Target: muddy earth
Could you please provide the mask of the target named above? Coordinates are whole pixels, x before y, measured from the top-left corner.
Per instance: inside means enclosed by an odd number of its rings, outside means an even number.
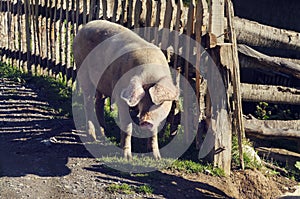
[[[0,78],[0,198],[44,198],[143,198],[240,198],[245,199],[266,198],[273,198],[285,192],[293,192],[297,182],[284,177],[273,175],[267,176],[256,170],[233,171],[230,177],[214,177],[208,174],[189,174],[168,170],[155,171],[144,175],[138,175],[123,173],[110,169],[95,159],[86,149],[76,132],[72,118],[64,117],[55,110],[47,98],[47,92],[39,90],[36,85],[27,85],[11,79]],[[152,194],[140,192],[124,193],[120,191],[113,192],[108,189],[112,184],[122,184],[122,182],[137,188],[143,185],[149,185],[153,190]]]

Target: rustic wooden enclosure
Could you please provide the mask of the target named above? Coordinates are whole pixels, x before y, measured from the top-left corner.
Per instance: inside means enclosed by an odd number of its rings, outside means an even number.
[[[92,20],[99,19],[106,19],[123,25],[129,28],[150,27],[157,27],[157,32],[144,32],[144,37],[165,49],[170,45],[176,51],[180,49],[180,53],[185,53],[195,58],[197,71],[179,55],[166,52],[171,61],[171,66],[182,72],[185,77],[195,85],[195,90],[200,106],[200,113],[199,120],[193,122],[197,126],[206,118],[213,127],[213,133],[219,132],[215,138],[213,158],[215,165],[223,168],[228,175],[230,173],[231,149],[231,139],[232,133],[238,134],[240,143],[245,131],[253,133],[257,131],[263,136],[273,136],[267,134],[271,129],[254,129],[249,119],[244,129],[241,102],[242,100],[253,101],[270,101],[270,95],[287,97],[272,98],[274,102],[299,104],[300,89],[293,88],[272,86],[268,87],[259,85],[255,88],[248,84],[240,84],[240,66],[247,65],[248,68],[258,67],[290,74],[297,79],[300,77],[300,68],[298,64],[287,60],[279,61],[267,56],[259,54],[246,47],[241,46],[236,43],[243,35],[240,23],[245,24],[249,22],[241,22],[241,19],[234,17],[233,9],[230,0],[212,0],[209,6],[205,0],[191,0],[189,5],[184,5],[182,0],[99,0],[1,0],[0,5],[0,61],[19,67],[22,71],[38,74],[64,78],[69,85],[76,79],[76,67],[73,60],[72,51],[72,41],[81,26]],[[226,96],[223,100],[225,106],[215,110],[210,108],[209,103],[210,99],[205,86],[206,80],[200,75],[201,65],[200,59],[202,51],[198,48],[193,51],[189,43],[180,43],[178,38],[181,34],[191,37],[204,46],[211,55],[221,71],[226,90]],[[179,32],[178,37],[169,39],[168,34],[157,34],[164,28]],[[299,126],[292,132],[294,137],[300,139]],[[280,131],[280,124],[276,128],[283,137],[286,131]],[[290,40],[296,43],[294,48],[298,48],[299,40]],[[198,143],[200,148],[203,141],[198,137]],[[241,160],[242,164],[242,147],[240,147]],[[285,36],[283,35],[282,43],[285,44]],[[189,127],[184,127],[187,133]],[[254,60],[250,65],[249,59]],[[294,121],[295,126],[300,122]],[[238,60],[238,52],[240,56]]]

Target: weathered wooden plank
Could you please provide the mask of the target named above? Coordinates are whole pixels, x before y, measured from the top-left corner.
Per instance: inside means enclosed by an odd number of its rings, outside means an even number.
[[[83,8],[82,16],[83,18],[83,24],[84,26],[87,22],[87,0],[85,0],[82,2]],[[103,13],[105,11],[106,12],[106,6],[105,9],[103,5]],[[101,2],[105,2],[107,1],[103,1]],[[106,13],[105,14],[106,17]],[[104,17],[104,14],[103,15]]]
[[[183,29],[179,26],[181,26],[181,21],[182,7],[183,3],[182,0],[178,0],[177,4],[176,17],[175,26],[175,30],[178,34],[175,34],[174,37],[174,45],[173,43],[174,51],[174,69],[179,70],[180,70],[179,63],[179,35],[182,32],[179,30]],[[179,79],[178,79],[180,76],[180,71],[178,71],[178,74],[176,80],[177,86],[179,83]]]
[[[94,12],[96,8],[95,9],[96,1],[97,0],[91,0],[90,2],[90,6],[88,18],[88,21],[90,21],[94,19],[95,19]]]
[[[120,24],[123,25],[127,20],[127,10],[128,0],[122,0],[121,3],[121,7],[120,20]]]
[[[161,1],[159,0],[156,3],[156,13],[154,27],[157,28],[157,31],[154,32],[154,42],[157,46],[159,44],[158,31],[160,24],[160,20],[161,20],[160,16],[161,12]]]
[[[209,13],[210,13],[209,18],[209,31],[217,36],[217,39],[218,43],[223,43],[224,41],[224,4],[224,0],[212,0],[210,2],[210,7],[209,5],[210,10]]]
[[[114,22],[118,21],[117,20],[118,11],[119,5],[119,1],[118,0],[114,0],[113,14],[112,19],[111,21]]]
[[[164,14],[163,27],[162,37],[161,48],[162,49],[166,51],[167,48],[169,44],[169,34],[171,30],[171,23],[173,15],[173,10],[174,10],[173,6],[174,4],[173,0],[167,0],[165,12]]]
[[[76,11],[75,15],[76,21],[76,26],[75,33],[76,35],[79,29],[79,23],[80,9],[80,1],[78,0],[76,0],[76,7],[75,5]]]
[[[144,34],[146,40],[150,42],[151,40],[151,28],[150,28],[152,24],[151,25],[152,15],[152,0],[147,0],[146,3],[146,13],[145,28],[146,26]]]
[[[139,28],[140,26],[140,19],[142,11],[142,1],[140,0],[136,0],[134,10],[134,21],[133,19],[134,23],[133,21],[134,25],[133,23],[134,28]]]
[[[31,30],[30,23],[30,18],[31,14],[30,3],[29,1],[25,1],[25,12],[26,28],[26,39],[27,61],[27,67],[25,71],[31,73],[32,69],[31,68],[32,63],[31,56],[31,40],[32,38],[30,30]]]
[[[234,13],[233,6],[231,0],[226,0],[226,8],[227,14],[226,12],[227,18],[227,27],[229,38],[229,42],[232,43],[232,54],[233,64],[231,70],[230,68],[231,75],[231,79],[233,90],[234,111],[233,117],[233,121],[234,123],[233,128],[234,132],[238,137],[239,150],[240,164],[241,168],[244,169],[243,150],[242,144],[242,140],[245,136],[243,121],[242,102],[241,98],[240,79],[240,69],[238,57],[237,44],[235,32],[235,28],[233,22]]]
[[[200,67],[202,50],[201,41],[202,34],[203,14],[203,8],[202,1],[199,0],[196,5],[196,9],[195,26],[195,31],[194,31],[196,42],[196,63],[195,68],[196,68],[195,72],[196,78],[196,97],[198,103],[199,101],[200,111],[199,109],[200,116],[199,114],[199,119],[197,122],[197,126],[201,120],[204,119],[204,99],[204,95],[201,95],[202,90],[200,90],[200,81],[201,77],[200,72]],[[200,150],[200,144],[202,136],[202,132],[198,131],[197,133],[196,140],[196,148]],[[200,96],[203,96],[201,99],[200,100]]]
[[[22,66],[22,54],[23,48],[22,50],[23,43],[22,33],[26,32],[27,31],[23,31],[23,19],[21,14],[22,8],[22,3],[21,1],[17,1],[17,40],[19,41],[17,45],[18,45],[18,67],[21,71],[23,69]]]
[[[193,52],[191,49],[195,46],[190,46],[192,45],[190,41],[191,36],[193,33],[194,28],[195,8],[195,0],[190,1],[190,2],[188,14],[188,18],[186,30],[186,36],[187,34],[186,40],[184,44],[184,48],[185,58],[186,58],[190,57]],[[188,124],[191,124],[190,119],[190,114],[192,110],[192,108],[190,102],[189,104],[187,98],[188,100],[190,96],[188,95],[187,88],[185,88],[186,84],[183,89],[184,93],[183,99],[184,99],[183,103],[184,111],[184,130],[186,142],[187,141],[191,139],[191,126]],[[187,81],[189,78],[189,67],[190,63],[186,60],[184,64],[184,76]]]
[[[128,0],[127,9],[127,27],[130,28],[132,27],[133,22],[134,6],[134,0]]]

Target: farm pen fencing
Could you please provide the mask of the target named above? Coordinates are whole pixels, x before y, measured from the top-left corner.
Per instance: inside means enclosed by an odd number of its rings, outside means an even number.
[[[76,67],[73,60],[72,53],[72,42],[80,27],[89,21],[97,19],[106,19],[123,25],[129,28],[150,27],[156,27],[158,31],[152,32],[144,31],[144,37],[165,49],[171,45],[174,50],[183,49],[179,52],[186,53],[190,48],[189,43],[180,43],[178,37],[183,34],[195,38],[196,41],[201,42],[201,37],[204,32],[216,32],[218,43],[223,43],[224,37],[224,33],[225,25],[211,26],[208,30],[206,22],[215,19],[214,23],[224,21],[224,15],[213,15],[210,9],[210,20],[207,20],[208,6],[202,1],[190,1],[189,6],[185,7],[181,0],[155,1],[151,0],[42,0],[2,0],[0,3],[0,61],[14,66],[18,66],[21,70],[35,74],[39,74],[48,75],[56,77],[61,76],[70,84],[76,79]],[[174,69],[180,69],[184,72],[184,76],[195,84],[195,90],[199,99],[200,107],[200,119],[204,116],[205,92],[200,89],[202,80],[198,71],[193,70],[189,63],[176,54],[172,55],[173,65]],[[158,33],[164,28],[180,32],[177,38],[168,38],[168,34]],[[200,68],[200,51],[196,50],[195,52],[189,53],[196,61],[196,66]],[[214,41],[214,37],[208,37],[205,41],[205,45],[209,48],[215,47]],[[231,145],[227,145],[225,158],[226,162],[230,164],[230,157]],[[230,133],[226,132],[227,137],[226,142],[231,141],[231,130]],[[216,0],[220,5],[224,5],[225,0]],[[236,60],[227,63],[237,65]],[[234,22],[228,20],[229,25]],[[228,165],[225,170],[228,174]],[[229,87],[228,93],[232,92]],[[234,42],[234,38],[229,42]],[[229,66],[229,71],[233,68]],[[240,84],[238,80],[235,84]],[[195,121],[196,126],[199,121]],[[222,150],[219,154],[223,154]],[[241,93],[245,95],[248,93]]]
[[[97,19],[104,19],[119,23],[129,28],[150,27],[156,27],[157,31],[151,32],[145,31],[144,36],[148,41],[152,41],[166,50],[171,44],[174,51],[179,51],[193,57],[196,61],[196,68],[200,67],[200,50],[190,51],[195,46],[191,47],[189,43],[179,43],[179,37],[183,34],[196,39],[197,42],[201,42],[203,23],[203,12],[208,7],[200,1],[190,1],[189,7],[185,7],[181,0],[177,1],[177,3],[173,0],[164,1],[142,0],[68,0],[64,1],[60,0],[2,0],[0,3],[0,20],[1,24],[0,43],[0,51],[1,61],[20,68],[22,70],[29,73],[63,77],[70,84],[76,79],[76,67],[73,60],[72,53],[72,42],[81,25],[85,24],[89,21]],[[194,82],[198,101],[200,98],[200,74],[191,67],[188,61],[184,60],[179,55],[175,54],[171,57],[174,61],[173,68],[184,71],[184,77]],[[180,33],[174,38],[167,38],[170,36],[162,31],[163,28],[176,31]],[[226,150],[226,160],[228,165],[230,165],[230,159],[231,143]],[[227,131],[228,135],[227,143],[229,144],[231,140],[231,132]],[[199,111],[204,115],[204,104]],[[228,174],[231,166],[227,166],[226,171]],[[188,127],[186,124],[184,132],[188,132]],[[202,103],[204,103],[204,94],[202,93]],[[198,120],[193,123],[198,126]]]

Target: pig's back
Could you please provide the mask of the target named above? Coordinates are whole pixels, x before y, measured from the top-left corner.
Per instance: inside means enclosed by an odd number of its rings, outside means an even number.
[[[102,43],[107,46],[106,50],[108,55],[114,54],[124,54],[117,51],[125,51],[129,48],[136,48],[148,46],[152,45],[139,37],[139,36],[130,30],[118,24],[114,23],[104,20],[96,20],[88,23],[81,28],[74,40],[74,47],[79,46],[81,47],[74,48],[74,55],[76,58],[76,64],[79,68],[86,56],[97,46]]]

